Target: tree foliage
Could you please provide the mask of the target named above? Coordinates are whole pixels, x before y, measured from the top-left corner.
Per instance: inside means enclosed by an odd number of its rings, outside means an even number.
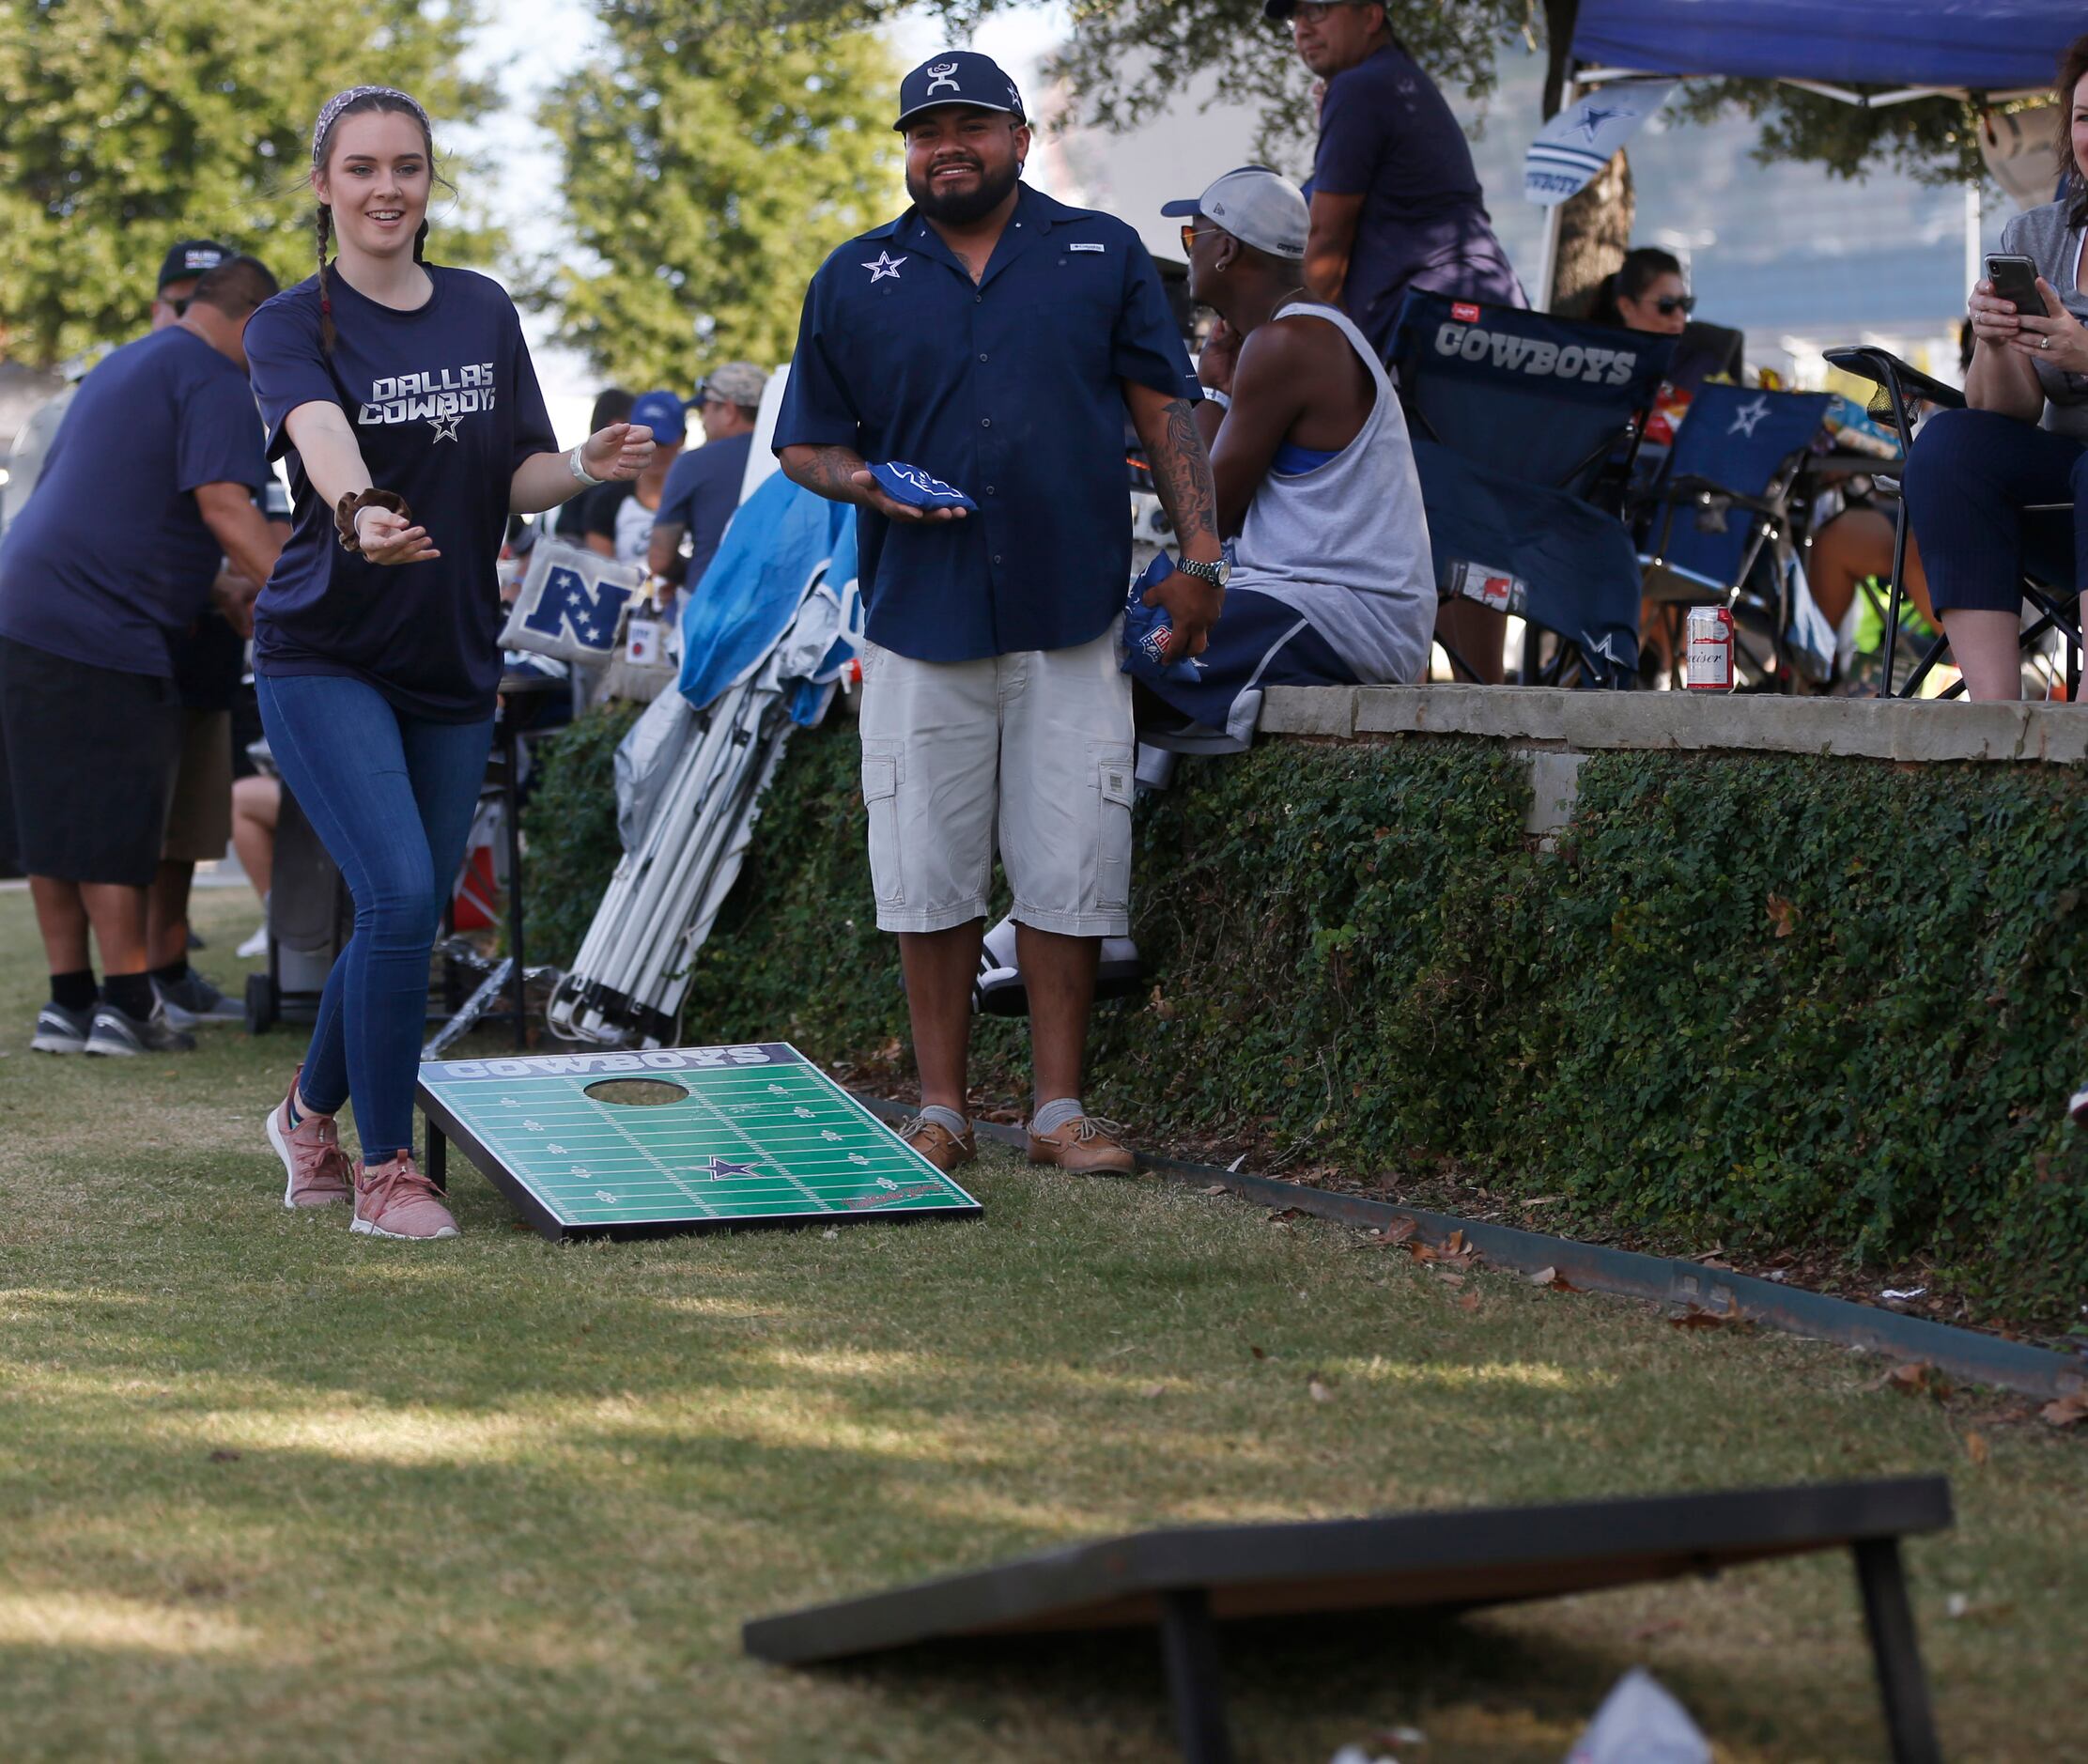
[[[704,3],[667,8],[613,0],[600,11],[609,34],[604,53],[564,82],[548,101],[543,117],[561,142],[573,252],[542,278],[541,297],[562,312],[561,333],[623,383],[687,387],[704,362],[740,358],[769,364],[789,358],[806,279],[828,249],[892,213],[904,199],[889,109],[898,73],[880,39],[861,29],[801,28],[723,15],[730,9]]]
[[[182,237],[218,236],[258,255],[289,281],[311,271],[310,193],[304,183],[311,124],[324,99],[347,85],[380,79],[415,93],[442,129],[483,113],[492,90],[461,75],[457,59],[476,19],[468,0],[363,0],[354,8],[283,5],[280,0],[0,0],[0,353],[39,366],[137,333],[165,249]],[[480,259],[489,240],[437,206],[438,255],[447,261]]]

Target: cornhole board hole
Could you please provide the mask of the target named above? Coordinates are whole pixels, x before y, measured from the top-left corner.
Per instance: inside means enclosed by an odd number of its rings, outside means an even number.
[[[1037,1555],[987,1569],[752,1621],[743,1627],[744,1649],[766,1662],[808,1664],[964,1636],[1157,1628],[1183,1756],[1191,1764],[1230,1764],[1215,1625],[1222,1620],[1403,1608],[1444,1615],[1495,1604],[1706,1573],[1758,1560],[1842,1547],[1852,1551],[1895,1764],[1941,1764],[1898,1549],[1900,1537],[1947,1528],[1953,1521],[1947,1480],[1925,1477],[1502,1509],[1422,1512],[1359,1519],[1152,1530]]]
[[[443,1185],[450,1141],[548,1238],[629,1237],[768,1227],[977,1217],[983,1208],[786,1043],[423,1062],[415,1093],[427,1122],[428,1174]]]

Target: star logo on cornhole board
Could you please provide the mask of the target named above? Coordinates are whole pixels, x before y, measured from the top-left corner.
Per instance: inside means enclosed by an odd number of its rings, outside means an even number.
[[[706,1166],[696,1166],[695,1173],[716,1181],[750,1176],[757,1173],[755,1167],[735,1163],[721,1158],[714,1157],[706,1161]]]

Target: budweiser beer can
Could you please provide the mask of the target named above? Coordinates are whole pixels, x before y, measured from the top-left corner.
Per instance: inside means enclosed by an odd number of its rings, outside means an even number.
[[[1686,686],[1693,690],[1731,691],[1735,685],[1734,652],[1734,621],[1727,608],[1700,606],[1691,609],[1687,622]]]

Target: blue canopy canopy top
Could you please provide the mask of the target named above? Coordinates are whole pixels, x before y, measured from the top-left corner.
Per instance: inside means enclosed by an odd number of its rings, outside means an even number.
[[[1774,79],[1854,103],[1875,106],[1939,93],[2008,95],[2049,87],[2064,48],[2088,25],[2079,0],[1580,0],[1570,50],[1579,82],[1589,84],[1632,73]]]

